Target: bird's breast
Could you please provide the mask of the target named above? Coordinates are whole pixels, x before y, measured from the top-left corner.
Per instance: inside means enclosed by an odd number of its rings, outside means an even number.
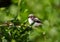
[[[33,22],[33,20],[29,18],[28,20],[29,24],[32,24]]]

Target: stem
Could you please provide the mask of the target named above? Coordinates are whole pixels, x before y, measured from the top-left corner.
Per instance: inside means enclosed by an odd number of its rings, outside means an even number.
[[[21,0],[18,0],[18,15],[20,11],[20,8]]]
[[[18,7],[20,7],[21,0],[18,0]]]
[[[17,14],[15,18],[15,20],[18,16],[20,11],[20,8],[21,0],[18,0],[18,7]]]

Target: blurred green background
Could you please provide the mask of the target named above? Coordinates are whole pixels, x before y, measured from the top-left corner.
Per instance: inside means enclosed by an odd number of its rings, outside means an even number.
[[[16,18],[14,21],[16,22],[18,21],[15,21],[17,18],[18,20],[20,23],[21,24],[22,24],[26,21],[25,20],[29,19],[28,18],[29,13],[32,13],[37,17],[41,19],[43,23],[42,27],[35,27],[38,29],[30,30],[30,29],[34,27],[27,26],[30,24],[26,23],[26,26],[23,26],[23,25],[20,27],[12,27],[14,26],[9,27],[1,26],[0,29],[0,42],[60,42],[60,0],[11,0],[12,2],[12,4],[8,7],[1,7],[0,10],[0,24],[1,24],[7,21],[10,21],[16,17]],[[45,32],[45,34],[42,33]]]

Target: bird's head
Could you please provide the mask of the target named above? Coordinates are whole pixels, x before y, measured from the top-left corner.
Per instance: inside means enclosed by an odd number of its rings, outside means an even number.
[[[28,18],[34,19],[36,17],[32,14],[29,14]]]

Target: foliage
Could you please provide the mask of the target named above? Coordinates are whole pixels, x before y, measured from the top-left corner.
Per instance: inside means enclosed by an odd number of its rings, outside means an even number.
[[[12,4],[8,7],[1,7],[0,10],[0,42],[60,42],[60,1],[58,0],[11,0],[12,2]],[[29,13],[32,13],[37,17],[41,19],[43,23],[42,27],[33,27],[30,25],[29,24],[27,20],[28,18]],[[3,23],[7,22],[8,20],[8,23],[7,25]],[[11,23],[9,23],[10,22],[14,25],[8,25]],[[37,29],[34,29],[35,28]]]

